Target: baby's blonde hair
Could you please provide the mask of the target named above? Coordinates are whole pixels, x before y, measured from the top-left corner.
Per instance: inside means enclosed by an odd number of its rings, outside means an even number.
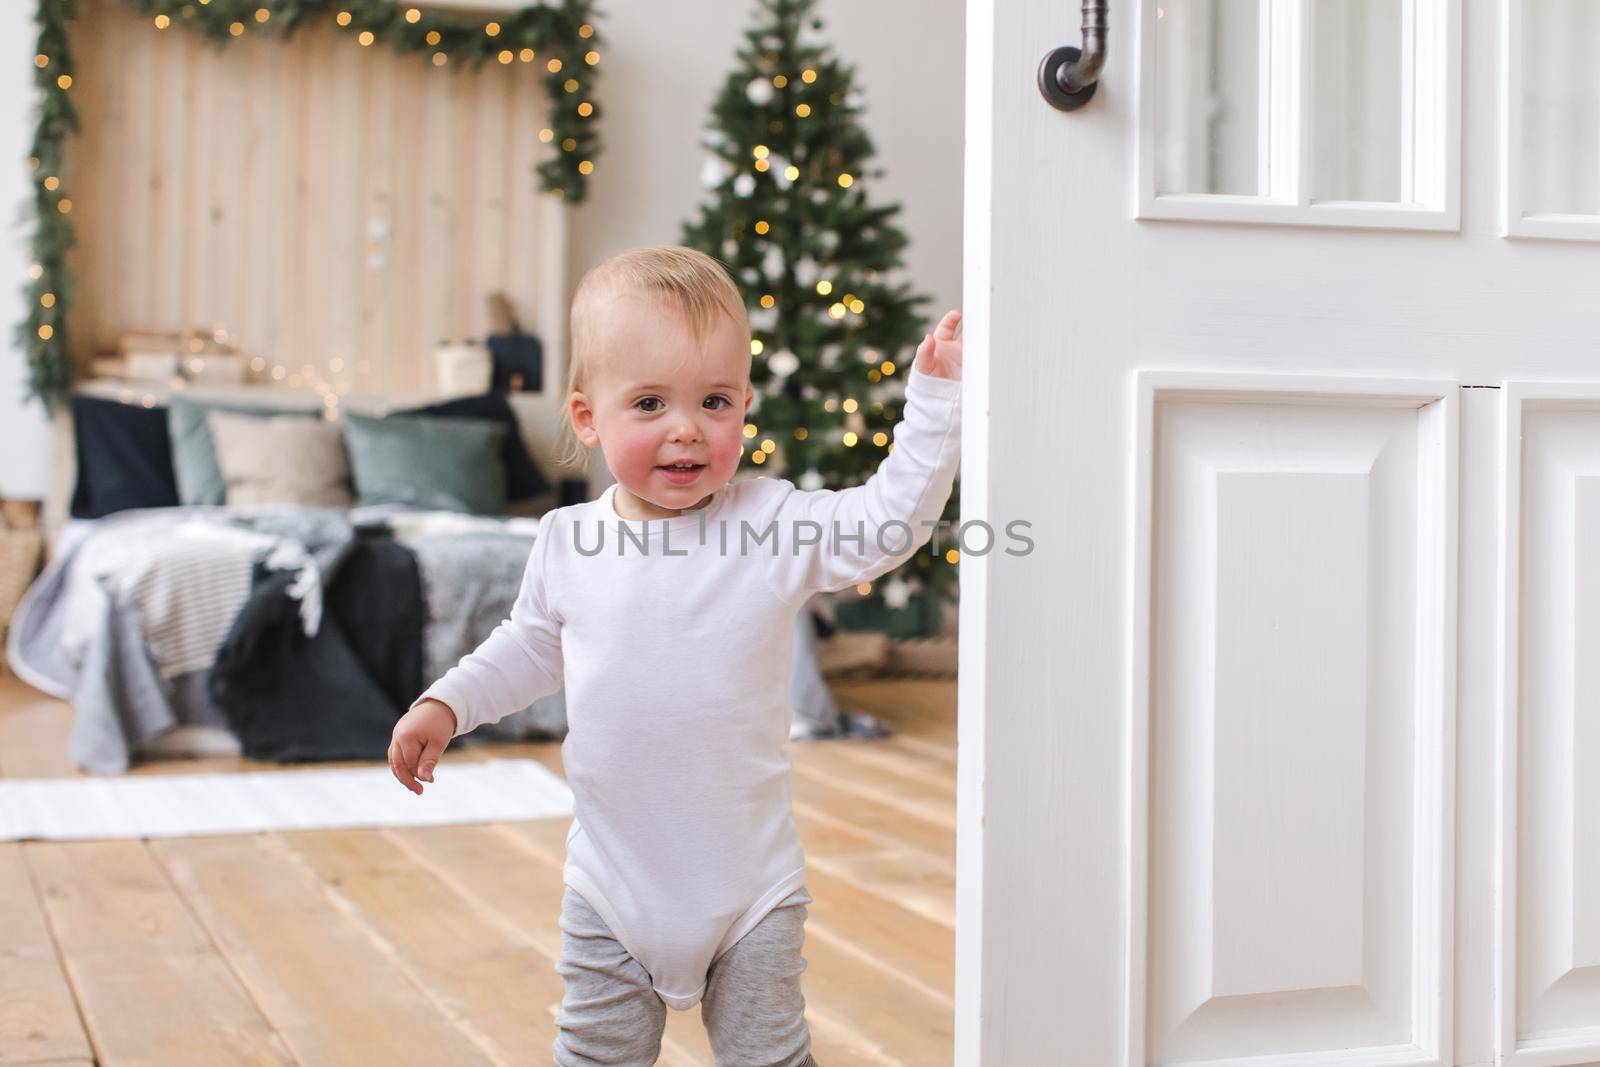
[[[589,390],[593,368],[601,362],[605,334],[604,309],[608,299],[618,296],[635,296],[651,300],[664,310],[679,317],[698,344],[714,326],[718,315],[722,313],[749,332],[744,302],[729,268],[716,258],[693,248],[673,244],[627,249],[611,255],[585,273],[573,296],[571,313],[569,374],[562,406],[561,441],[558,460],[563,466],[583,467],[588,451],[572,429],[569,407],[573,392]]]

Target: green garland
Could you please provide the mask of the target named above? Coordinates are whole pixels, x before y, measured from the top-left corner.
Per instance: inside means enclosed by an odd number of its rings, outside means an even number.
[[[552,105],[549,124],[556,153],[536,167],[543,189],[570,203],[581,203],[599,146],[596,124],[602,109],[592,96],[600,41],[593,23],[591,0],[560,0],[557,6],[529,6],[493,17],[429,11],[415,4],[388,0],[122,0],[132,10],[151,18],[158,29],[182,27],[221,45],[246,34],[289,37],[307,17],[326,17],[352,38],[352,46],[382,43],[400,53],[420,52],[431,65],[525,62],[530,48],[543,68]],[[74,68],[67,31],[80,0],[39,0],[35,18],[39,30],[34,73],[42,102],[28,165],[33,175],[36,222],[26,294],[28,313],[16,332],[19,345],[28,353],[30,394],[49,408],[69,396],[76,371],[67,349],[66,320],[75,282],[64,260],[75,239],[69,218],[72,203],[60,179],[67,138],[80,130],[71,96]]]

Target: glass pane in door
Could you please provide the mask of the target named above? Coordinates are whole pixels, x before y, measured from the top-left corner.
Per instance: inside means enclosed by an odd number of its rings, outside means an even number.
[[[1156,15],[1156,60],[1157,192],[1255,195],[1262,192],[1258,148],[1261,110],[1260,67],[1260,0],[1158,0]]]
[[[1303,83],[1311,93],[1313,143],[1310,164],[1310,192],[1312,201],[1362,201],[1399,202],[1402,194],[1403,17],[1404,0],[1312,0],[1308,11],[1309,69]]]
[[[1521,95],[1521,144],[1515,147],[1522,185],[1522,211],[1526,214],[1600,214],[1600,0],[1526,0],[1522,5]]]

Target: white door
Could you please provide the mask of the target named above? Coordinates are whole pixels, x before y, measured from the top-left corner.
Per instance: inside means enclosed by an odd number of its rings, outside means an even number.
[[[988,554],[974,531],[962,558],[956,1062],[965,1066],[1600,1064],[1600,0],[1112,0],[1105,68],[1087,106],[1063,112],[1044,100],[1036,72],[1052,48],[1080,44],[1078,3],[1061,0],[973,0],[968,9],[965,283],[968,392],[962,518],[1031,523],[1032,552],[1011,556],[1003,533]]]

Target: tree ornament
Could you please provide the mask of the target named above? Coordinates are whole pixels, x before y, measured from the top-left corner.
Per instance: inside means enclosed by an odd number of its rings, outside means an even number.
[[[795,353],[783,348],[768,359],[768,366],[777,376],[786,377],[794,373],[800,366],[799,360]]]
[[[715,188],[727,179],[731,168],[719,156],[707,156],[702,166],[701,175],[701,184],[707,188]]]

